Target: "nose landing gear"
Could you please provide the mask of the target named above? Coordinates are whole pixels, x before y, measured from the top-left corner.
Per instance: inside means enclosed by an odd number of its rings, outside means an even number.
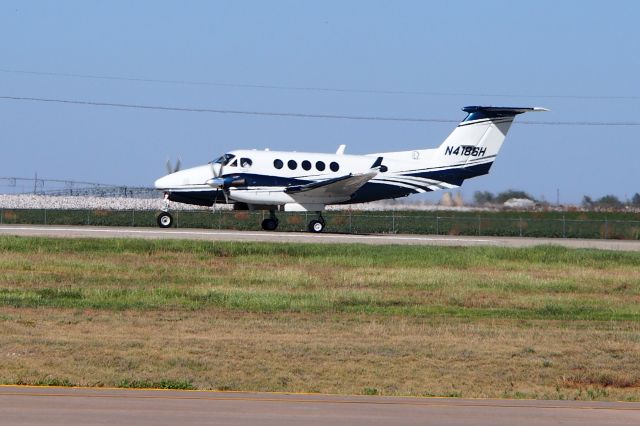
[[[174,222],[172,215],[169,212],[169,194],[165,192],[164,196],[163,203],[161,210],[157,217],[157,223],[159,227],[164,228],[168,228],[172,226]]]
[[[173,218],[172,216],[169,212],[163,211],[158,214],[157,219],[157,224],[162,228],[168,228],[172,226],[173,224]]]

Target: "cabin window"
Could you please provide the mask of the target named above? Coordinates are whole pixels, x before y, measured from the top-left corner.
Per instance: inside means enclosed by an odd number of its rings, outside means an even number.
[[[319,171],[324,171],[325,169],[325,163],[321,161],[317,161],[316,164],[316,169]]]
[[[339,169],[339,164],[335,162],[331,162],[330,164],[330,168],[333,172],[337,172]]]
[[[249,158],[241,158],[240,161],[241,167],[246,168],[248,168],[252,166],[252,160]]]
[[[282,169],[283,165],[283,161],[279,159],[275,159],[277,160],[274,160],[273,164],[276,169]]]
[[[306,160],[302,162],[301,165],[302,168],[307,171],[311,169],[311,163],[308,161]]]
[[[287,164],[289,169],[294,170],[297,168],[297,164],[296,161],[292,160],[289,160]]]

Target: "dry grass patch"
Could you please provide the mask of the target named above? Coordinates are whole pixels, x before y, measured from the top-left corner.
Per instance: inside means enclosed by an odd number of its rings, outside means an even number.
[[[166,386],[182,384],[202,389],[217,389],[338,393],[365,393],[375,389],[379,395],[449,395],[471,397],[591,398],[597,388],[597,399],[640,399],[640,390],[629,374],[636,374],[640,356],[637,327],[607,323],[569,325],[553,321],[484,320],[471,323],[464,320],[441,318],[412,320],[347,314],[337,316],[298,314],[240,314],[225,311],[151,312],[141,315],[133,311],[117,312],[10,308],[0,323],[0,380],[6,383],[42,383],[57,381],[76,385],[109,386],[162,383]],[[600,372],[605,372],[593,378],[584,372]]]

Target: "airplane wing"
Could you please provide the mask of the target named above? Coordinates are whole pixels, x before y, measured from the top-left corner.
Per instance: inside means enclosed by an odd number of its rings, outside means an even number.
[[[378,170],[373,170],[368,172],[360,174],[351,174],[340,177],[325,180],[304,185],[294,186],[285,189],[285,193],[293,194],[304,193],[305,196],[312,197],[332,197],[344,197],[348,198],[363,185],[378,174]]]

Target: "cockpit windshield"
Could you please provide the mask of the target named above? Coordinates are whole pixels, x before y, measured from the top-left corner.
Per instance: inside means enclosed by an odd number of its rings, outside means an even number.
[[[219,164],[221,164],[223,166],[224,166],[230,162],[234,157],[235,159],[235,155],[226,153],[210,163]]]

